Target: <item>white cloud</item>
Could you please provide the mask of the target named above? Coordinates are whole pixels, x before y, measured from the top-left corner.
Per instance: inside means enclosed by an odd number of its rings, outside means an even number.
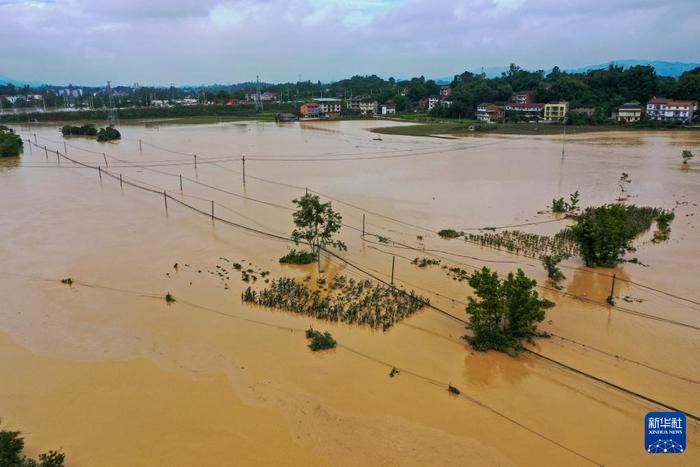
[[[514,61],[526,67],[573,66],[605,62],[612,59],[637,58],[700,61],[697,26],[700,22],[699,0],[217,0],[105,0],[0,1],[2,74],[16,79],[95,83],[111,79],[118,82],[179,83],[247,80],[258,74],[265,80],[290,80],[302,73],[305,78],[327,80],[358,74],[443,76],[482,66],[503,65]]]

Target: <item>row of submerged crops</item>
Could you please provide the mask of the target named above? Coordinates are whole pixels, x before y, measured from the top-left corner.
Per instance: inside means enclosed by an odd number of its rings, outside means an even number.
[[[364,325],[377,329],[387,330],[395,324],[419,311],[430,302],[427,298],[392,287],[374,283],[368,280],[355,280],[339,274],[333,279],[326,290],[311,287],[292,278],[284,277],[272,280],[267,288],[257,291],[249,286],[242,294],[243,302],[280,309],[324,320]]]
[[[549,236],[523,232],[518,230],[505,230],[500,232],[472,233],[464,234],[465,240],[473,243],[492,248],[535,258],[539,258],[546,255],[572,256],[579,254],[578,245],[569,230],[565,229],[553,236]]]

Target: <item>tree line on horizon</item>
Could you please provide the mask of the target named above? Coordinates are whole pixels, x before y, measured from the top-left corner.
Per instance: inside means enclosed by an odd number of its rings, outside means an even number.
[[[514,92],[531,91],[535,102],[569,101],[572,107],[593,106],[598,110],[600,118],[607,117],[611,110],[626,102],[633,101],[645,102],[654,96],[671,98],[700,100],[700,67],[686,72],[677,78],[659,76],[651,65],[639,65],[626,68],[612,64],[607,68],[578,73],[565,72],[555,66],[551,72],[525,70],[513,63],[500,77],[488,78],[485,74],[466,71],[454,77],[450,84],[452,90],[450,107],[438,107],[434,112],[438,117],[472,117],[478,104],[484,102],[506,102]],[[261,84],[261,90],[276,92],[282,101],[302,101],[317,97],[349,98],[353,96],[370,96],[381,104],[392,100],[400,113],[414,110],[422,99],[438,95],[441,84],[423,76],[402,80],[392,78],[384,79],[375,75],[357,76],[330,83],[306,81],[294,83]],[[144,87],[136,89],[125,87],[114,87],[116,107],[148,106],[153,99],[166,100],[187,97],[196,97],[203,101],[221,101],[229,99],[244,99],[255,90],[255,83],[243,83],[235,85],[220,85],[178,88],[174,87]],[[52,87],[40,88],[18,88],[10,84],[0,86],[0,95],[29,94],[37,93],[45,96],[47,106],[51,106],[63,98],[54,94]],[[89,98],[94,109],[104,107],[106,99],[105,89],[93,88],[95,92],[89,96],[74,98],[77,105]]]

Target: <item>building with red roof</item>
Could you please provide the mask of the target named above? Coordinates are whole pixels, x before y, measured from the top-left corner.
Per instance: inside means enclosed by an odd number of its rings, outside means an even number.
[[[691,122],[697,110],[697,101],[693,100],[675,100],[671,99],[654,97],[646,104],[646,113],[649,119],[661,121],[687,123]]]

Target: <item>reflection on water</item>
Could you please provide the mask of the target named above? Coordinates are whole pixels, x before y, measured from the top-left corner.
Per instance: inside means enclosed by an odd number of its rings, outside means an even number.
[[[471,351],[464,359],[464,374],[466,381],[476,386],[488,386],[494,384],[499,386],[508,385],[514,385],[520,382],[531,374],[531,368],[533,363],[530,359],[516,360],[509,356],[495,351],[483,352],[484,353]]]
[[[19,166],[21,162],[21,157],[0,157],[0,171],[4,171]]]
[[[613,276],[615,276],[614,292],[613,297],[621,297],[625,295],[629,288],[629,275],[622,267],[612,268],[597,268],[594,270],[581,266],[573,272],[571,279],[567,284],[566,291],[572,294],[590,299],[601,303],[606,301],[613,291]]]

